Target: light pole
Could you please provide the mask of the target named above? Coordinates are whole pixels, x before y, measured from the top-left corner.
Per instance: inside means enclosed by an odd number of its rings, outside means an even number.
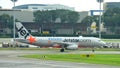
[[[13,39],[15,42],[15,11],[13,10]],[[17,0],[11,0],[13,3],[13,8],[15,7],[15,2],[17,2]]]
[[[98,3],[100,3],[99,8],[100,12],[99,13],[99,38],[101,38],[101,3],[105,0],[97,0]]]

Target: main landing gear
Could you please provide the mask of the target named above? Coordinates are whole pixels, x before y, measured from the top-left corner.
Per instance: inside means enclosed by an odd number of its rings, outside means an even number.
[[[60,51],[60,52],[64,52],[65,50],[65,45],[62,45]]]
[[[64,48],[62,48],[61,47],[60,52],[64,52]]]

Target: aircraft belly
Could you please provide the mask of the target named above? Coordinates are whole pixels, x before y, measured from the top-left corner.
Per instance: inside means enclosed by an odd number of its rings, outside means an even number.
[[[94,45],[91,43],[85,42],[87,43],[83,42],[85,43],[81,42],[77,44],[80,46],[90,47]]]
[[[43,46],[51,46],[52,44],[45,41],[39,41],[35,43],[36,45]]]

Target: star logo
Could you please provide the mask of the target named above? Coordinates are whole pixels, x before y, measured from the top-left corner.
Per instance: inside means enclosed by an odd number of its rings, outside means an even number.
[[[33,36],[32,36],[31,36],[27,39],[31,44],[37,41],[36,40]]]

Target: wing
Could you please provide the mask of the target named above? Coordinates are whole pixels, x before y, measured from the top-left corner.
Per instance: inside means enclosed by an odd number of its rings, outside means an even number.
[[[74,43],[66,42],[54,42],[54,44],[58,44],[59,45],[63,48],[71,50],[76,49],[78,49],[78,45]]]

